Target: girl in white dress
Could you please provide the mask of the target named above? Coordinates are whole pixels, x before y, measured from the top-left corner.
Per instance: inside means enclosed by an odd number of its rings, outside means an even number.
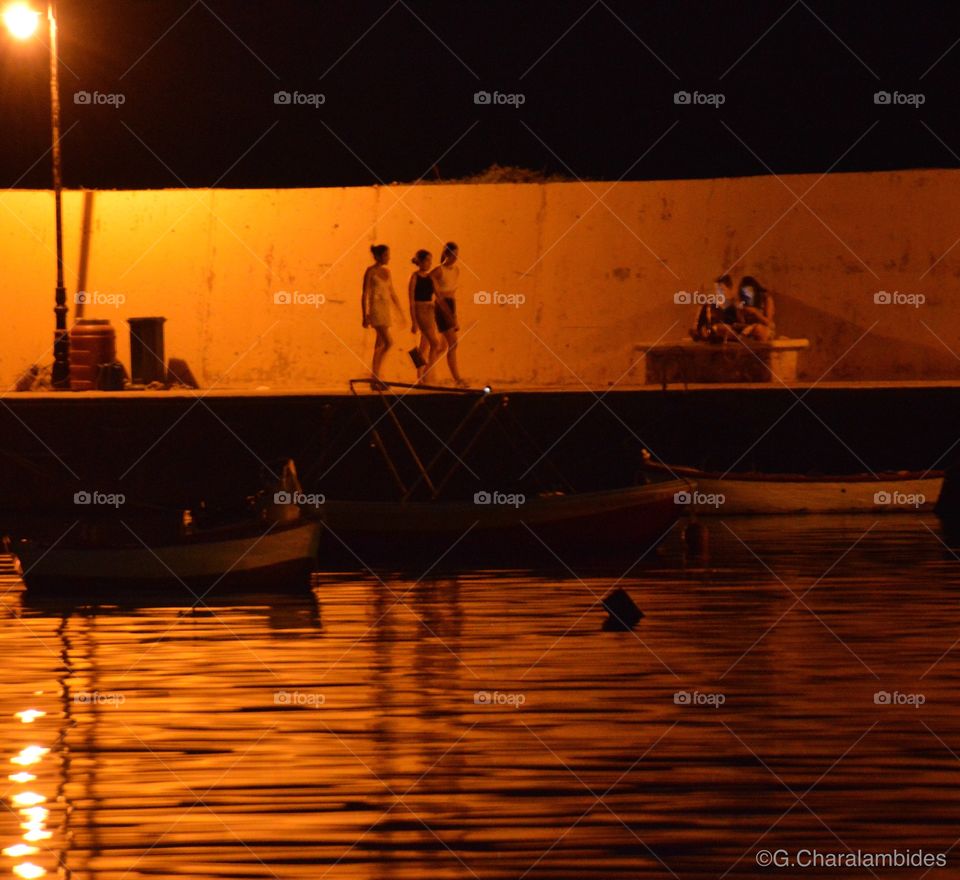
[[[376,332],[376,338],[372,368],[374,387],[381,389],[385,388],[381,375],[382,364],[387,351],[392,347],[390,309],[391,303],[402,314],[401,306],[393,286],[390,272],[387,267],[390,257],[390,252],[388,246],[381,244],[370,247],[375,262],[366,269],[363,280],[362,291],[362,311],[363,327],[373,327]]]

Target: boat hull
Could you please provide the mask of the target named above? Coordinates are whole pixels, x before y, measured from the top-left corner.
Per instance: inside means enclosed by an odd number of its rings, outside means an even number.
[[[655,483],[631,488],[564,496],[539,497],[506,503],[433,502],[373,502],[327,501],[322,511],[325,528],[322,552],[325,566],[333,560],[348,567],[362,567],[375,561],[452,560],[474,564],[527,563],[546,560],[638,558],[657,543],[683,513],[676,494],[692,489],[692,482],[683,480]]]
[[[322,524],[318,522],[302,522],[265,531],[207,540],[199,540],[149,548],[143,546],[103,547],[66,546],[21,540],[13,549],[19,563],[22,577],[28,589],[48,591],[83,590],[85,595],[101,590],[172,590],[198,591],[273,588],[285,585],[308,585],[310,572],[314,569]]]
[[[813,480],[737,479],[733,476],[722,479],[697,476],[698,491],[692,495],[690,509],[700,515],[740,515],[753,514],[766,515],[812,513],[868,513],[872,514],[914,512],[924,512],[932,510],[942,486],[942,476],[919,479],[853,479]]]

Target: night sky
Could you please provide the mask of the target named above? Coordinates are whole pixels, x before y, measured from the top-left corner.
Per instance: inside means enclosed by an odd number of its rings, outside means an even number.
[[[957,166],[960,162],[960,122],[955,91],[960,69],[960,20],[948,4],[626,2],[619,0],[564,2],[322,2],[314,0],[60,0],[65,185],[112,188],[199,186],[333,186],[469,176],[495,163],[583,179],[647,179]],[[17,44],[2,34],[2,185],[12,187],[49,187],[49,104],[44,43]],[[674,103],[676,91],[722,96],[722,106]],[[475,104],[477,91],[522,96],[523,104]],[[276,104],[276,92],[322,95],[323,104]],[[78,90],[108,96],[121,95],[124,103],[76,104]],[[903,104],[876,105],[874,92],[899,93]]]

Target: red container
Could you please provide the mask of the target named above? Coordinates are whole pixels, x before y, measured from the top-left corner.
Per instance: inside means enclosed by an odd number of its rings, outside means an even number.
[[[116,333],[107,319],[79,319],[70,330],[70,352],[69,357],[71,390],[75,391],[94,390],[100,365],[116,362]]]

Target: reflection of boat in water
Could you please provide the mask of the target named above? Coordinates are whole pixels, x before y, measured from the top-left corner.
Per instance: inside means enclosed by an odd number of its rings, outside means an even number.
[[[279,494],[259,493],[251,497],[243,510],[214,519],[212,512],[162,511],[86,516],[59,530],[52,524],[17,536],[10,548],[19,563],[20,573],[29,590],[57,591],[72,590],[84,596],[114,590],[175,590],[251,589],[292,585],[306,586],[315,563],[322,523],[302,518],[299,505],[278,502]],[[276,488],[288,494],[300,491],[293,463],[287,462]]]
[[[325,526],[322,555],[324,567],[353,566],[370,562],[400,563],[416,559],[493,563],[575,558],[608,559],[614,556],[639,557],[662,538],[683,511],[674,496],[693,487],[691,481],[659,476],[641,485],[586,491],[577,491],[555,466],[545,480],[538,466],[552,467],[549,457],[512,417],[508,397],[489,390],[429,388],[462,395],[468,403],[466,413],[445,438],[419,420],[420,443],[396,415],[403,396],[393,389],[425,388],[394,383],[372,389],[376,394],[360,396],[356,388],[369,382],[355,379],[350,383],[374,446],[378,450],[399,496],[391,499],[327,499],[318,509]],[[500,427],[505,445],[490,468],[486,486],[474,468],[481,469],[474,454],[481,435],[491,427]],[[369,400],[383,412],[378,418],[366,410]],[[394,436],[388,444],[386,432],[392,427]],[[511,463],[518,473],[510,474]]]
[[[818,475],[708,472],[693,468],[655,463],[648,460],[644,466],[650,472],[668,474],[694,481],[698,491],[690,493],[689,508],[699,514],[787,514],[810,513],[888,513],[921,512],[932,510],[943,484],[943,473],[937,471],[842,475]]]

